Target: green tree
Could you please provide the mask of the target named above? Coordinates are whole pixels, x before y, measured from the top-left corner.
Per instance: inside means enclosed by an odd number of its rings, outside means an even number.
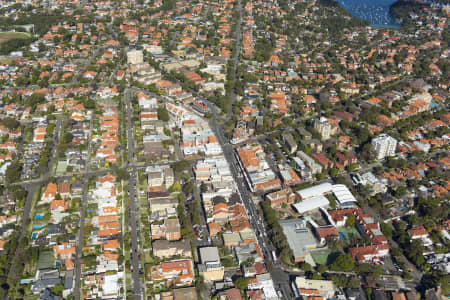
[[[354,267],[354,261],[351,255],[347,253],[348,254],[342,254],[337,257],[333,262],[329,268],[335,271],[351,271]]]
[[[312,266],[308,263],[304,262],[300,264],[300,268],[304,271],[307,272],[312,270]]]
[[[180,192],[181,190],[181,186],[179,182],[177,181],[170,187],[169,188],[169,192],[171,193],[176,192]]]
[[[319,265],[317,268],[317,270],[318,272],[323,274],[324,273],[328,270],[326,266],[324,265]]]
[[[164,107],[159,107],[157,111],[158,117],[158,119],[166,122],[169,121],[170,117],[168,112],[166,108]]]
[[[20,123],[15,119],[10,117],[6,117],[1,120],[1,124],[8,128],[8,129],[13,130],[20,126]]]
[[[51,291],[53,294],[61,296],[64,289],[64,286],[59,284],[60,285],[55,285],[51,290]]]
[[[8,167],[5,172],[5,176],[6,182],[11,183],[15,182],[19,180],[21,175],[22,165],[21,163],[16,161],[16,162],[11,163]]]
[[[185,160],[181,160],[183,161],[179,161],[175,162],[173,166],[174,172],[179,174],[180,173],[188,169],[189,165],[189,161]]]
[[[390,239],[392,238],[393,228],[388,224],[382,222],[380,226],[380,228],[382,232],[386,237],[386,238]]]
[[[354,227],[356,222],[356,219],[354,215],[352,214],[347,214],[347,219],[345,225],[347,227]]]
[[[239,289],[243,291],[247,289],[249,282],[248,278],[242,277],[238,277],[234,282],[235,286]]]

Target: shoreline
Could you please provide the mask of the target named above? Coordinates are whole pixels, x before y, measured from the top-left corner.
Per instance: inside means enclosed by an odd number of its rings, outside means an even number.
[[[344,9],[352,16],[366,21],[369,22],[371,27],[378,29],[382,28],[391,29],[401,29],[402,25],[402,24],[397,22],[396,18],[390,12],[390,8],[391,6],[399,1],[397,0],[390,3],[387,9],[387,13],[388,17],[392,19],[395,23],[384,24],[372,23],[370,18],[364,18],[364,16],[358,15],[354,13],[355,11],[344,6],[343,4],[344,0],[336,0],[340,7]],[[369,5],[373,5],[373,1],[367,1],[368,6]],[[383,5],[380,4],[378,7],[383,9]]]

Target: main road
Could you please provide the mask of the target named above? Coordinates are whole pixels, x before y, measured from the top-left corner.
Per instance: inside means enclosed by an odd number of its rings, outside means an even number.
[[[137,209],[136,196],[136,171],[137,169],[134,165],[134,133],[132,124],[133,116],[133,112],[131,100],[132,98],[132,93],[130,89],[126,89],[124,94],[127,122],[126,126],[128,155],[127,167],[131,165],[130,177],[128,183],[128,190],[130,202],[129,205],[129,224],[131,228],[131,250],[132,282],[133,299],[143,299],[140,271],[138,232],[139,216]]]
[[[260,247],[262,251],[276,288],[282,291],[284,299],[294,299],[295,297],[289,283],[291,278],[288,272],[284,271],[279,261],[273,261],[271,254],[276,250],[269,239],[263,220],[259,213],[250,191],[244,183],[242,174],[237,160],[234,154],[234,149],[224,134],[224,123],[231,119],[233,113],[232,104],[236,101],[237,97],[235,90],[233,89],[230,96],[229,108],[225,120],[221,119],[214,105],[210,106],[213,116],[210,123],[222,147],[224,155],[228,162],[235,182],[236,182],[239,193],[249,218],[249,221],[256,233]],[[241,36],[242,8],[241,1],[238,1],[238,6],[239,18],[236,29],[236,50],[233,57],[234,65],[234,70],[230,79],[233,82],[235,82],[241,49]]]

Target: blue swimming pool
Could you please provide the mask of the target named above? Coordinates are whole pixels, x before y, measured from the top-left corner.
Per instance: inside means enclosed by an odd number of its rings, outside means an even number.
[[[38,233],[37,232],[33,232],[32,235],[32,239],[36,239],[38,235]]]
[[[437,107],[438,105],[439,107],[439,103],[435,102],[431,102],[433,103],[430,103],[430,108],[432,109]]]
[[[43,218],[43,216],[39,214],[37,214],[35,218],[39,220]]]
[[[45,225],[37,225],[33,226],[33,229],[41,229],[45,227]]]

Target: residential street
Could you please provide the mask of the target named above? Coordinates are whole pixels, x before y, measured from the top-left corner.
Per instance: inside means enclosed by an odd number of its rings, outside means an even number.
[[[74,299],[80,299],[81,277],[82,273],[81,266],[82,251],[83,247],[84,239],[85,217],[86,213],[88,197],[89,187],[89,167],[91,155],[92,147],[92,142],[91,144],[93,126],[94,118],[91,118],[89,125],[88,152],[87,159],[85,163],[84,175],[82,178],[83,189],[82,190],[82,196],[80,204],[80,213],[79,228],[76,247],[75,273],[75,280]]]

